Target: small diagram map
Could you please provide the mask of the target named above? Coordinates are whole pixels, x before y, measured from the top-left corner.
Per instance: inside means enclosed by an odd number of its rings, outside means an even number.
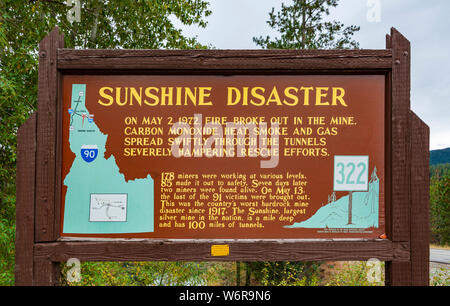
[[[88,110],[86,103],[86,84],[72,84],[72,94],[70,107],[64,116],[71,116],[64,128],[69,128],[69,141],[70,149],[75,155],[70,169],[63,182],[67,189],[64,200],[63,234],[112,234],[154,232],[154,182],[150,174],[145,178],[126,181],[124,176],[119,170],[114,155],[106,159],[105,154],[108,135],[102,133],[98,125],[102,123],[93,120],[93,115]]]
[[[127,194],[91,194],[90,203],[90,222],[106,222],[110,221],[115,222],[126,222],[127,202]]]
[[[85,119],[90,123],[94,122],[93,121],[93,114],[89,114],[86,109],[82,106],[84,101],[84,94],[83,90],[78,92],[78,97],[76,97],[72,96],[72,107],[68,111],[70,115],[70,129],[73,130],[74,124],[73,126],[75,116],[78,116],[82,118],[81,127],[82,128],[84,128]]]

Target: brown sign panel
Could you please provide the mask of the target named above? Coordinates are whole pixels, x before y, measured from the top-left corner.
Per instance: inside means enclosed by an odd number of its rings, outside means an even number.
[[[233,76],[183,75],[64,75],[63,80],[61,205],[61,237],[125,237],[191,239],[376,238],[385,233],[385,190],[386,81],[384,75],[240,75]]]

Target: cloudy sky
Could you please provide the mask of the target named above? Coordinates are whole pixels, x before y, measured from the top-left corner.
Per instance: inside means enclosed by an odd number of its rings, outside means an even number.
[[[412,53],[411,100],[412,110],[424,121],[429,125],[431,130],[430,149],[440,149],[450,147],[450,55],[450,1],[446,0],[340,0],[338,7],[331,10],[329,18],[341,21],[347,25],[358,25],[362,29],[353,37],[360,43],[360,47],[366,49],[385,49],[385,34],[390,33],[390,28],[395,27],[411,41]],[[258,49],[251,39],[256,36],[277,35],[267,24],[268,14],[272,7],[280,8],[283,1],[287,5],[292,1],[268,0],[209,0],[212,15],[207,18],[208,24],[206,30],[193,27],[181,27],[186,35],[198,37],[199,41],[205,44],[210,44],[219,49]],[[379,2],[379,22],[367,16],[378,16],[368,13],[374,13]]]

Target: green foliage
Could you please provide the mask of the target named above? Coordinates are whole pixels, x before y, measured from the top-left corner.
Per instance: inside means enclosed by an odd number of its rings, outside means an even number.
[[[111,0],[107,1],[93,0],[81,1],[81,22],[70,23],[66,17],[70,8],[61,1],[28,1],[6,0],[1,3],[2,15],[2,23],[5,28],[4,34],[11,50],[16,51],[25,46],[36,48],[37,44],[53,27],[57,26],[65,33],[65,46],[69,48],[93,48],[174,49],[197,48],[203,47],[195,39],[183,36],[181,30],[175,27],[172,20],[176,18],[183,24],[205,27],[206,23],[203,19],[211,14],[208,8],[208,2],[201,0],[185,0],[181,1],[171,0]]]
[[[430,274],[430,286],[450,286],[450,269],[447,265],[447,267],[442,266],[434,269],[431,269]]]
[[[255,281],[259,284],[267,286],[313,286],[318,284],[319,280],[319,268],[320,264],[316,262],[252,262],[250,265]]]
[[[384,286],[385,279],[384,272],[384,263],[380,262],[374,263],[376,265],[371,265],[366,262],[346,262],[343,267],[334,272],[332,278],[327,282],[326,286]],[[375,276],[375,272],[374,268],[378,270],[379,277]],[[371,278],[369,274],[373,274]]]
[[[441,164],[450,163],[450,148],[445,148],[447,149],[435,150],[430,151],[430,165],[434,165]]]
[[[275,12],[274,7],[269,14],[269,19],[267,22],[271,28],[275,29],[281,34],[281,38],[261,37],[254,37],[253,40],[256,44],[264,48],[271,49],[333,49],[358,48],[359,44],[355,41],[351,39],[355,32],[359,31],[360,27],[354,25],[346,27],[341,22],[335,21],[323,21],[324,17],[330,14],[330,8],[338,6],[338,0],[294,0],[292,6],[287,6],[282,3],[281,11]]]
[[[430,165],[430,177],[431,179],[436,178],[441,178],[446,172],[450,170],[450,163],[446,163],[444,164]]]
[[[432,177],[430,185],[430,225],[432,236],[432,241],[442,245],[446,245],[450,244],[450,168],[444,168],[443,173]]]
[[[14,260],[15,250],[14,246],[15,242],[15,226],[10,221],[2,219],[4,220],[0,220],[0,286],[7,286],[14,285]]]
[[[208,285],[213,286],[236,286],[236,262],[219,262],[215,263],[208,263]]]
[[[205,263],[187,262],[144,262],[140,263],[129,263],[127,266],[128,273],[132,276],[132,283],[140,285],[166,286],[195,285],[206,285],[207,279],[207,266]]]
[[[61,264],[61,284],[67,286],[164,286],[199,285],[206,285],[208,280],[212,276],[208,271],[208,265],[205,263],[181,262],[127,262],[123,263],[115,262],[85,262],[81,264],[81,282],[69,282],[67,276],[71,271],[72,267]]]

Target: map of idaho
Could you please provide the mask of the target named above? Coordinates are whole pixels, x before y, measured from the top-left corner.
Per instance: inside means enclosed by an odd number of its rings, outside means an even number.
[[[70,118],[69,134],[70,149],[76,156],[68,174],[64,179],[64,184],[67,188],[65,199],[63,230],[64,234],[110,234],[154,232],[154,182],[150,175],[143,179],[125,181],[124,175],[120,173],[114,157],[104,158],[106,141],[108,136],[101,132],[95,122],[94,114],[90,114],[85,105],[86,84],[72,84],[71,107],[68,111]]]

